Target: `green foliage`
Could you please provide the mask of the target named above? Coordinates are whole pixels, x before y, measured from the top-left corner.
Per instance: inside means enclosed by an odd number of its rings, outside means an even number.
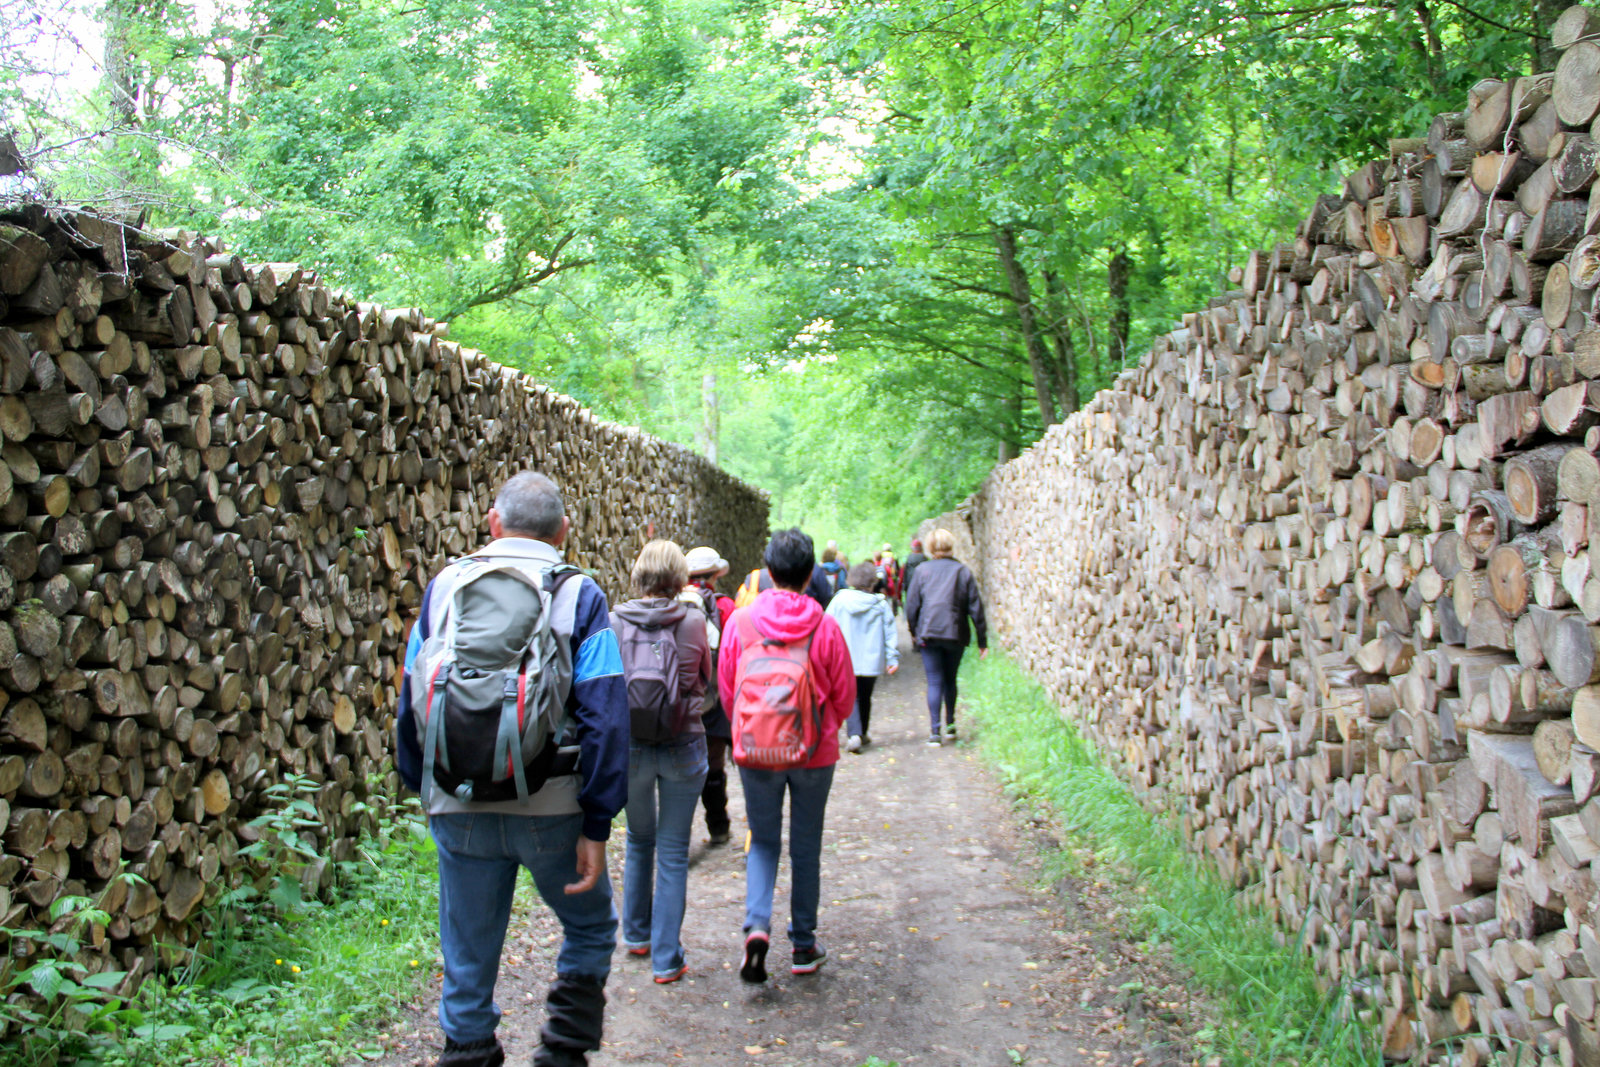
[[[1376,1067],[1384,1061],[1372,1043],[1371,1028],[1354,1016],[1348,988],[1323,993],[1297,934],[1287,938],[1267,917],[1243,904],[1240,896],[1185,844],[1174,824],[1151,815],[1036,683],[1002,655],[967,660],[962,683],[982,752],[998,769],[1015,798],[1044,808],[1068,837],[1059,861],[1080,873],[1092,864],[1095,878],[1117,880],[1131,897],[1134,932],[1148,941],[1170,946],[1173,956],[1215,999],[1218,1017],[1196,1037],[1226,1064],[1292,1063],[1306,1067]]]
[[[1138,357],[1148,340],[1206,301],[1248,250],[1286,239],[1317,193],[1440,110],[1457,110],[1471,82],[1551,65],[1538,34],[1559,9],[1511,3],[1334,5],[1288,10],[1262,3],[1006,0],[967,6],[943,0],[853,0],[801,9],[764,0],[656,0],[630,6],[599,0],[441,0],[250,0],[220,7],[159,0],[111,0],[95,10],[108,34],[102,85],[86,95],[31,99],[37,76],[0,63],[0,124],[20,131],[39,173],[70,199],[153,205],[153,221],[216,232],[253,259],[307,261],[335,285],[452,320],[454,336],[532,373],[605,415],[704,450],[774,493],[780,519],[864,544],[903,538],[913,521],[970,491],[994,457],[1012,454]],[[1024,306],[1037,323],[1031,348],[1023,328]]]
[[[6,995],[0,1014],[13,1033],[0,1050],[20,1067],[42,1067],[65,1060],[116,1067],[163,1064],[325,1065],[382,1054],[374,1029],[413,995],[436,960],[436,888],[432,844],[415,802],[380,812],[378,833],[364,841],[356,860],[334,865],[334,889],[326,901],[301,892],[301,879],[309,865],[326,862],[313,848],[315,812],[301,780],[275,787],[276,806],[253,823],[262,837],[248,848],[262,872],[261,889],[249,884],[219,897],[200,919],[208,938],[193,950],[174,953],[183,962],[170,973],[150,978],[129,998],[121,988],[125,972],[87,973],[69,961],[86,933],[110,919],[78,897],[56,903],[51,932],[0,931],[9,937],[36,939],[52,953],[22,970],[0,971],[0,993],[28,988],[35,996],[26,1001]]]
[[[51,925],[45,930],[0,928],[0,938],[10,943],[11,952],[0,966],[0,1033],[17,1033],[14,1052],[24,1065],[53,1062],[56,1049],[79,1042],[82,1034],[101,1032],[116,1024],[123,1012],[115,992],[128,976],[124,970],[91,971],[75,959],[85,947],[86,938],[103,929],[111,918],[88,897],[66,896],[53,901],[48,914]]]

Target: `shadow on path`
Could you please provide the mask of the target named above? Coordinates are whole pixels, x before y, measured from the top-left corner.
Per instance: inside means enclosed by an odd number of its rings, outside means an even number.
[[[880,681],[874,704],[873,744],[859,755],[843,754],[829,803],[822,869],[823,898],[818,935],[830,958],[814,976],[790,976],[783,927],[788,909],[788,857],[780,869],[768,984],[750,987],[737,978],[744,884],[742,798],[735,773],[729,785],[734,844],[710,849],[697,819],[684,934],[691,973],[677,984],[656,986],[648,962],[618,951],[608,989],[607,1044],[592,1064],[828,1064],[856,1067],[872,1056],[906,1065],[1117,1064],[1140,1067],[1189,1062],[1174,1038],[1179,983],[1114,932],[1115,905],[1092,884],[1063,883],[1053,895],[1038,889],[1037,834],[1019,819],[974,751],[965,745],[928,747],[923,673],[901,627],[902,671]],[[535,1042],[560,926],[536,904],[514,917],[496,995],[506,1015],[499,1033],[511,1063],[526,1063]],[[436,984],[395,1033],[387,1065],[431,1065],[442,1043],[435,1019]],[[620,904],[621,831],[609,851]]]

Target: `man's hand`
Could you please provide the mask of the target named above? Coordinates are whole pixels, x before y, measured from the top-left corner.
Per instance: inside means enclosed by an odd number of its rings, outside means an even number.
[[[890,676],[898,672],[898,664],[894,664],[887,667],[887,672]]]
[[[979,656],[980,660],[986,658],[989,651],[987,647],[986,647],[979,650]]]
[[[591,840],[580,836],[576,851],[576,866],[580,881],[563,887],[566,895],[575,895],[587,892],[593,888],[606,868],[606,842]]]

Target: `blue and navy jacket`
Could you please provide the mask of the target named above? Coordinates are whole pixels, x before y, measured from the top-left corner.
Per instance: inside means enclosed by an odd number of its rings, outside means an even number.
[[[552,779],[525,801],[463,803],[441,788],[432,791],[428,814],[491,812],[526,815],[583,814],[583,836],[602,842],[609,837],[612,820],[625,806],[628,789],[630,724],[620,651],[609,621],[609,604],[603,591],[587,575],[568,579],[579,584],[570,647],[574,683],[568,703],[569,723],[564,743],[579,745],[579,768],[576,775]],[[397,767],[405,786],[420,792],[423,755],[406,685],[401,687],[397,728]],[[557,549],[544,541],[507,536],[496,540],[476,554],[526,557],[543,565],[553,566],[562,561]],[[442,614],[435,599],[444,571],[427,585],[417,624],[413,627],[405,658],[407,671]]]

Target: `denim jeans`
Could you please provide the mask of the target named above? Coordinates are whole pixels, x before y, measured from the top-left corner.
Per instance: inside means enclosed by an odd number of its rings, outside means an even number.
[[[428,822],[436,844],[440,887],[440,928],[444,973],[438,1019],[446,1036],[459,1043],[470,1043],[492,1037],[502,1013],[492,998],[519,866],[529,869],[539,895],[562,923],[564,937],[556,962],[557,976],[607,980],[615,947],[617,923],[608,873],[603,873],[594,888],[579,895],[566,895],[563,886],[577,882],[576,851],[583,815],[522,816],[484,813],[433,815]]]
[[[706,738],[697,736],[680,745],[631,744],[630,753],[629,795],[627,803],[626,862],[624,874],[623,939],[628,946],[650,946],[654,974],[668,975],[685,963],[680,934],[686,899],[689,843],[695,813],[708,769]]]
[[[927,679],[927,703],[929,711],[931,732],[937,734],[941,729],[940,716],[941,702],[945,710],[944,723],[954,724],[957,693],[957,676],[965,647],[957,642],[942,640],[926,640],[920,651]]]
[[[855,675],[856,701],[846,727],[847,737],[866,737],[870,734],[871,706],[872,696],[877,677],[873,675]]]
[[[747,860],[746,914],[743,925],[745,932],[756,929],[770,932],[773,898],[781,847],[784,793],[787,789],[790,799],[790,857],[792,869],[791,913],[788,934],[795,949],[814,947],[820,892],[820,860],[825,811],[835,769],[833,765],[817,768],[774,771],[740,768],[751,840]]]

